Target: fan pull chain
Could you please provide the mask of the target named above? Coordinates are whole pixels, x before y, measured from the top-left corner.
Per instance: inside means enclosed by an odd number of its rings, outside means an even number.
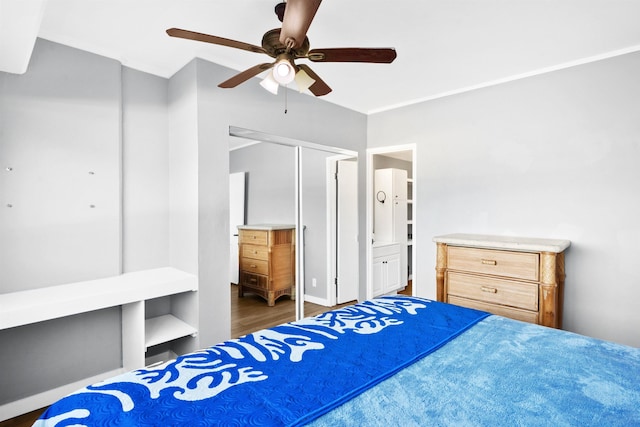
[[[284,93],[285,95],[285,105],[284,114],[287,114],[288,108],[287,110],[288,102],[288,90],[286,86],[285,87]]]

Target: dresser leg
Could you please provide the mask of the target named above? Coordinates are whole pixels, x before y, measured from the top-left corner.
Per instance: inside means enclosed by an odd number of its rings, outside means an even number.
[[[268,304],[269,307],[273,307],[275,304],[275,294],[273,291],[269,291],[267,300]]]
[[[436,295],[437,301],[443,302],[447,302],[446,298],[445,283],[444,277],[447,266],[446,261],[447,248],[445,244],[441,243],[437,243],[436,275]]]
[[[561,289],[562,283],[558,283],[557,265],[556,261],[557,253],[543,252],[540,255],[541,259],[540,266],[541,266],[540,277],[540,293],[539,297],[541,306],[539,323],[542,325],[555,328],[561,328],[561,323],[559,322],[560,306],[562,295]]]

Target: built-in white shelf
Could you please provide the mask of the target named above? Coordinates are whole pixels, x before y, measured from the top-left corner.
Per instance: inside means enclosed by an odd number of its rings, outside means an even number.
[[[198,333],[196,328],[170,314],[169,314],[151,318],[145,320],[145,346],[148,348],[163,343],[188,336],[194,336]]]
[[[198,290],[197,276],[169,267],[128,273],[111,277],[9,293],[0,294],[0,330],[102,309],[184,292]]]
[[[88,378],[81,379],[70,384],[64,384],[37,394],[0,405],[0,421],[47,406],[84,385],[96,382],[117,374],[145,366],[145,352],[149,347],[188,336],[197,336],[197,301],[198,277],[172,267],[166,267],[123,274],[116,276],[16,292],[0,294],[0,330],[12,328],[112,307],[120,306],[122,315],[122,367]],[[175,312],[145,320],[145,301],[169,296],[175,303]]]

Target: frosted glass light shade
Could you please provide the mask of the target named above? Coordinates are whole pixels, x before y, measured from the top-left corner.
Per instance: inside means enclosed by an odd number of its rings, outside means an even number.
[[[273,69],[273,76],[276,81],[281,84],[285,85],[293,81],[295,77],[295,70],[292,64],[288,60],[284,59],[280,59],[275,65]]]
[[[314,84],[315,80],[308,75],[303,69],[299,69],[295,76],[295,81],[298,88],[299,92],[302,92],[306,90]]]
[[[266,76],[260,83],[261,86],[267,90],[277,96],[279,84],[274,78],[273,75],[270,71]]]

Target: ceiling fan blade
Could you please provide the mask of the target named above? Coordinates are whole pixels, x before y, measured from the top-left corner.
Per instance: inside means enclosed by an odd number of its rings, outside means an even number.
[[[315,96],[322,96],[327,94],[331,92],[332,90],[310,67],[304,64],[301,64],[297,66],[306,72],[311,78],[315,80],[315,83],[308,88]]]
[[[279,41],[285,46],[290,46],[287,42],[288,39],[296,41],[290,48],[299,48],[304,41],[307,32],[321,2],[321,0],[287,0]]]
[[[166,30],[167,34],[172,37],[180,38],[198,41],[220,45],[249,51],[259,53],[267,53],[262,47],[234,40],[211,35],[191,31],[177,28],[171,28]]]
[[[227,80],[219,84],[218,87],[225,88],[232,88],[242,83],[268,69],[272,68],[274,64],[272,63],[266,63],[257,65],[239,73]]]
[[[397,56],[394,48],[330,48],[326,49],[311,49],[308,54],[308,59],[314,62],[354,62],[377,63],[392,63]]]

